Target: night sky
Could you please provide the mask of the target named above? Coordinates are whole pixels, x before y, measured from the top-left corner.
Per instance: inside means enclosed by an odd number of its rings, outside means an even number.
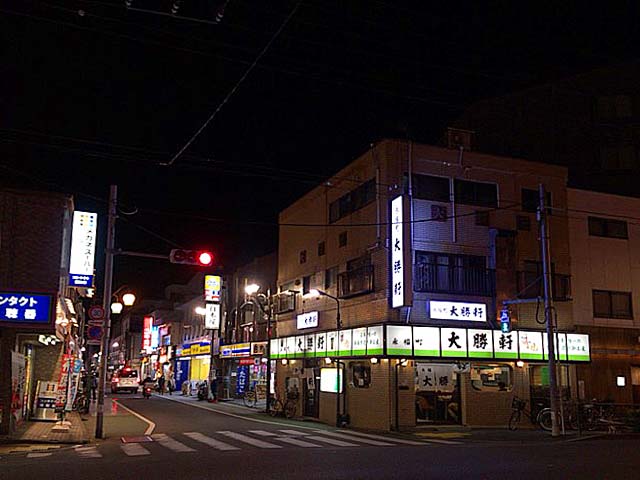
[[[178,14],[201,22],[124,8],[126,0],[82,1],[36,1],[4,2],[0,9],[0,37],[2,44],[0,111],[0,185],[73,193],[77,209],[105,212],[109,183],[119,184],[123,212],[138,210],[118,223],[118,247],[166,254],[172,246],[212,248],[227,269],[276,249],[278,212],[383,137],[409,137],[420,142],[441,143],[445,127],[475,100],[503,94],[591,69],[634,59],[639,41],[636,2],[606,2],[590,10],[571,7],[572,2],[479,2],[307,1],[183,0]],[[146,296],[157,295],[172,281],[187,281],[195,269],[170,265],[161,261],[118,258],[114,286],[128,282]],[[132,8],[169,13],[174,0],[132,0]],[[160,165],[169,162],[217,108],[219,113],[172,166]],[[271,45],[242,83],[238,82],[271,40]],[[212,23],[225,5],[221,23]],[[220,104],[234,87],[238,87],[227,102]],[[273,36],[294,11],[280,34]]]

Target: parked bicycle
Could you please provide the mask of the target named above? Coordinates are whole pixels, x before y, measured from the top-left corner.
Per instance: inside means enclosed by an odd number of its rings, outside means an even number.
[[[533,423],[543,429],[550,431],[551,429],[551,408],[543,408],[534,416],[530,410],[526,408],[527,401],[516,396],[512,401],[512,411],[508,426],[509,430],[514,431],[516,430],[523,416],[527,417]]]
[[[266,389],[262,386],[257,386],[250,390],[246,391],[243,397],[243,401],[245,406],[252,408],[256,407],[258,401],[266,399]]]
[[[277,396],[272,397],[271,404],[269,410],[270,415],[273,417],[279,416],[283,416],[287,418],[293,418],[296,413],[296,405],[297,395],[293,392],[289,392],[284,400]]]

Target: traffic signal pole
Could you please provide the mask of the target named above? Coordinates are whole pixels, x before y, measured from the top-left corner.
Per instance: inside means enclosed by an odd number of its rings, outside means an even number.
[[[558,407],[558,391],[556,370],[555,349],[555,341],[553,327],[553,317],[552,312],[553,308],[552,299],[551,279],[550,240],[548,229],[548,214],[545,200],[546,194],[544,185],[539,184],[539,200],[538,219],[540,223],[541,259],[542,258],[544,295],[544,311],[548,344],[548,361],[550,392],[550,402],[552,425],[552,436],[555,437],[559,436]]]
[[[103,429],[104,413],[104,401],[106,385],[106,375],[110,334],[111,324],[111,312],[110,308],[112,292],[113,269],[113,265],[115,242],[115,229],[117,214],[117,185],[111,185],[108,207],[108,222],[105,261],[105,267],[103,295],[103,303],[105,314],[105,322],[102,339],[101,346],[100,366],[98,388],[96,425],[95,438],[103,438],[104,433]]]

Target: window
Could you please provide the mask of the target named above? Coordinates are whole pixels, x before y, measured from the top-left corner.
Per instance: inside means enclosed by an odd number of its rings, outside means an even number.
[[[412,190],[413,198],[418,199],[446,202],[450,202],[450,194],[449,185],[450,181],[448,178],[431,176],[429,175],[412,175]]]
[[[529,216],[525,215],[516,215],[516,226],[517,230],[522,231],[530,231],[531,229],[531,220]]]
[[[454,181],[455,199],[456,202],[462,204],[497,208],[497,188],[496,184],[475,182],[466,180],[461,180],[457,179]]]
[[[478,226],[489,226],[490,222],[490,216],[488,211],[475,211],[475,225]]]
[[[339,267],[335,266],[325,270],[325,276],[324,287],[325,289],[329,289],[335,286],[337,282],[338,268]]]
[[[414,271],[414,290],[421,292],[455,293],[465,295],[478,295],[491,296],[494,291],[495,281],[493,271],[487,269],[485,256],[459,255],[435,252],[416,251],[416,263]]]
[[[310,275],[302,277],[304,278],[303,279],[302,285],[303,283],[303,289],[302,293],[303,295],[308,294],[311,288],[311,275]]]
[[[627,292],[619,292],[599,290],[593,290],[593,301],[594,317],[603,318],[633,319],[631,293]]]
[[[347,244],[347,233],[346,231],[339,233],[338,243],[339,247],[345,247]]]
[[[371,383],[371,366],[359,363],[353,363],[352,366],[352,372],[353,386],[356,388],[369,388]]]
[[[376,186],[375,179],[371,179],[341,197],[330,204],[329,209],[329,222],[333,223],[346,216],[356,211],[374,201],[376,197]]]
[[[306,263],[307,259],[307,252],[306,250],[302,250],[299,254],[299,260],[300,264],[302,264]]]
[[[322,241],[318,243],[318,245],[317,252],[318,256],[324,256],[326,252],[326,245],[325,241]]]
[[[538,190],[531,189],[527,189],[523,188],[521,191],[521,207],[522,211],[527,212],[533,213],[537,212],[539,205],[539,194]],[[551,192],[546,192],[546,206],[551,208]],[[547,212],[550,213],[549,209]]]
[[[470,372],[472,386],[475,390],[484,391],[492,391],[497,392],[502,391],[507,392],[512,390],[513,384],[513,371],[511,367],[507,365],[476,365],[472,365]]]
[[[611,238],[628,239],[627,223],[625,221],[594,217],[588,217],[589,235],[594,236],[606,237]]]

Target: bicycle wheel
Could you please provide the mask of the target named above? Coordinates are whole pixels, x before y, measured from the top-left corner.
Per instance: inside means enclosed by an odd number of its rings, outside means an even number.
[[[511,415],[509,422],[508,427],[510,431],[514,431],[517,429],[521,418],[522,412],[521,410],[514,410]]]
[[[537,423],[543,430],[548,431],[552,431],[552,413],[550,408],[543,408],[539,413],[537,417]]]
[[[284,411],[286,418],[292,418],[295,416],[296,410],[296,405],[295,401],[290,399],[286,403],[285,408],[284,406]]]
[[[275,417],[281,414],[283,410],[283,406],[281,401],[277,399],[274,398],[272,401],[271,406],[269,410],[269,414],[273,417]]]
[[[246,392],[243,398],[244,405],[251,408],[255,407],[256,403],[256,393],[253,391],[248,391],[250,392]]]

